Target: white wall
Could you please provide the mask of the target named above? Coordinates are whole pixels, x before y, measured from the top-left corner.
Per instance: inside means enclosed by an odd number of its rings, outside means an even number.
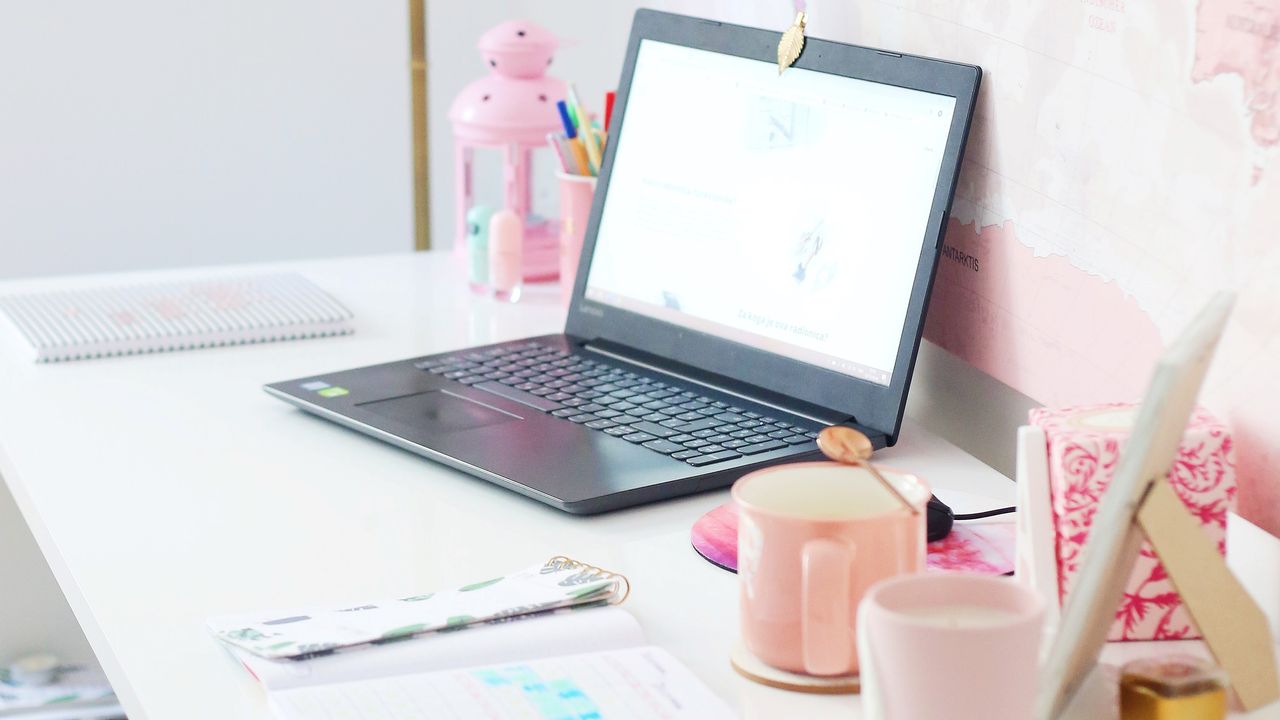
[[[3,0],[0,11],[0,277],[379,252],[412,249],[410,90],[408,70],[408,13],[406,0],[214,0]]]

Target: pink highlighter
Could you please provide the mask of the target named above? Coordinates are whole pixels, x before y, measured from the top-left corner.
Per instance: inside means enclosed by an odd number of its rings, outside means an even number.
[[[489,281],[496,298],[510,302],[515,302],[519,300],[522,288],[524,227],[519,215],[508,209],[503,209],[493,214],[489,222]]]

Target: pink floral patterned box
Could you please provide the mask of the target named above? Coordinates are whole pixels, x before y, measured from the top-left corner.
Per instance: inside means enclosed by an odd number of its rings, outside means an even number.
[[[1136,404],[1106,404],[1060,409],[1033,409],[1030,422],[1044,431],[1047,443],[1051,506],[1055,526],[1059,598],[1063,603],[1070,591],[1101,495],[1109,484],[1138,408]],[[1225,555],[1227,513],[1235,509],[1237,491],[1234,448],[1229,429],[1205,409],[1197,409],[1191,418],[1169,477],[1177,494],[1208,535]],[[1144,542],[1125,590],[1124,599],[1108,635],[1108,640],[1196,639],[1200,634],[1149,543]]]

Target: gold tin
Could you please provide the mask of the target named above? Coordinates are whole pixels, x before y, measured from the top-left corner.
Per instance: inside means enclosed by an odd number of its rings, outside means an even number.
[[[1122,667],[1119,696],[1121,720],[1220,720],[1227,717],[1227,679],[1225,673],[1210,662],[1187,656],[1171,656],[1160,658],[1149,658],[1131,662]]]

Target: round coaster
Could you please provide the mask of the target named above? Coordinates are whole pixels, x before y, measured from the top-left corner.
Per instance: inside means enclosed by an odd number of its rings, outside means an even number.
[[[757,658],[740,642],[734,648],[730,657],[731,664],[736,672],[752,681],[771,687],[792,691],[816,694],[856,694],[860,692],[860,680],[858,675],[830,677],[820,677],[788,672],[771,667]]]

